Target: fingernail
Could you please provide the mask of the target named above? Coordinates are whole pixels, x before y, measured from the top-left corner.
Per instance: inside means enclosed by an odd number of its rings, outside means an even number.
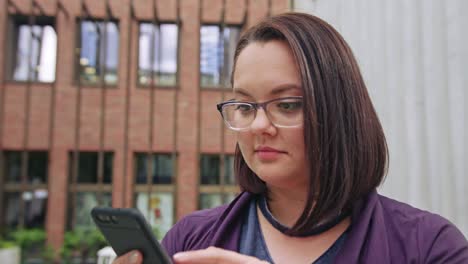
[[[129,258],[130,263],[137,263],[139,259],[139,254],[138,252],[135,252],[131,253],[131,254]]]

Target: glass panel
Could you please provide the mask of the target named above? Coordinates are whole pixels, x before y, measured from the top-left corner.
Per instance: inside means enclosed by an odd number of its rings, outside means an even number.
[[[147,182],[147,171],[146,167],[147,161],[147,155],[143,154],[135,154],[135,169],[136,173],[135,182],[138,184],[146,184]]]
[[[79,163],[77,183],[98,183],[98,152],[79,152]],[[104,164],[103,179],[103,183],[107,184],[112,183],[113,167],[113,153],[109,152],[104,152]],[[69,172],[71,178],[73,167],[73,158],[74,152],[70,152],[69,157]]]
[[[16,54],[15,65],[13,72],[13,79],[19,81],[27,81],[28,79],[32,81],[49,82],[55,81],[56,56],[57,46],[57,36],[54,28],[50,25],[33,25],[33,26],[21,24],[16,28],[17,32]]]
[[[203,193],[201,194],[200,195],[199,208],[202,209],[207,209],[216,207],[221,205],[230,203],[232,201],[236,198],[237,194],[231,193],[223,193],[225,194],[219,193]]]
[[[208,185],[220,184],[220,159],[219,155],[211,155],[203,154],[201,155],[200,168],[201,184],[210,184]]]
[[[152,37],[154,33],[154,43],[156,43],[157,37],[157,27],[153,27],[151,23],[141,23],[139,27],[139,84],[150,85],[151,83],[151,61],[156,62],[157,54],[158,50],[154,45],[152,51],[151,51],[152,47]],[[157,77],[155,74],[154,78],[155,84],[157,81]],[[152,59],[151,52],[154,52],[153,58]]]
[[[224,197],[224,203],[226,204],[231,202],[236,198],[237,194],[233,193],[225,193],[223,199]]]
[[[21,199],[25,202],[24,221],[24,228],[41,228],[45,227],[45,219],[47,212],[47,206],[48,190],[39,189],[33,191],[23,192],[20,196],[20,193],[6,193],[5,198],[5,218],[4,218],[6,226],[13,228],[18,227],[20,218]]]
[[[240,36],[240,31],[241,31],[240,27],[226,27],[223,34],[224,40],[224,48],[227,53],[223,54],[225,63],[223,69],[223,87],[232,87],[230,82],[233,64],[235,49]]]
[[[152,178],[151,182],[155,184],[172,184],[172,179],[173,171],[172,156],[169,154],[153,154],[152,159]],[[146,184],[147,180],[147,174],[148,154],[139,153],[135,155],[136,159],[136,184]]]
[[[240,35],[240,27],[236,26],[231,26],[225,27],[222,33],[220,26],[202,26],[201,29],[200,57],[201,77],[201,87],[211,87],[215,86],[230,87],[230,79],[233,63],[233,59],[236,45]]]
[[[229,185],[234,185],[236,184],[236,180],[234,172],[234,156],[232,155],[225,155],[224,171],[225,171],[224,175],[225,179],[224,180],[224,184]]]
[[[160,26],[149,23],[140,23],[139,48],[139,83],[143,85],[151,85],[151,73],[153,72],[153,78],[154,84],[158,85],[167,86],[176,84],[177,60],[178,27],[174,24],[161,24]]]
[[[219,26],[202,26],[200,30],[200,36],[201,40],[200,47],[200,56],[201,86],[203,87],[218,86],[220,83],[220,70],[223,63],[222,59],[223,49],[220,45],[220,30]]]
[[[112,206],[112,197],[111,193],[101,193],[102,203],[98,204],[97,193],[91,192],[79,192],[76,194],[75,221],[75,228],[94,228],[95,226],[90,213],[92,209],[96,206]]]
[[[199,208],[202,209],[206,209],[213,208],[219,206],[223,204],[223,199],[222,194],[207,194],[204,193],[200,194],[200,201]]]
[[[107,152],[105,153],[104,154],[104,166],[103,179],[103,183],[108,184],[112,183],[113,167],[113,160],[114,156],[113,153]]]
[[[158,239],[162,239],[162,238],[172,226],[174,222],[174,199],[172,193],[151,193],[149,196],[148,193],[140,192],[136,194],[135,202],[136,200],[136,206],[142,213],[153,228]]]
[[[48,156],[47,152],[38,152],[32,151],[34,152],[29,152],[28,169],[28,179],[30,183],[36,184],[47,183],[48,165]]]
[[[4,209],[5,207],[4,217],[5,225],[9,227],[16,227],[19,225],[20,211],[19,213],[20,207],[20,197],[19,193],[6,193],[5,196],[5,200]]]
[[[28,175],[27,173],[28,182],[36,184],[47,183],[48,165],[48,153],[40,151],[29,151],[28,154]],[[21,183],[21,161],[22,151],[5,151],[5,172],[6,182],[11,183]]]
[[[153,183],[162,184],[168,184],[172,183],[173,168],[172,159],[171,155],[166,154],[159,154],[154,156],[154,158],[156,165],[157,166],[153,167],[154,171],[153,176]]]
[[[117,84],[117,76],[119,41],[119,33],[117,24],[114,22],[101,22],[85,20],[81,22],[81,50],[79,62],[80,64],[80,81],[87,83],[94,83],[98,84],[103,77],[106,84]]]
[[[9,183],[20,183],[21,181],[21,152],[17,151],[5,151],[5,158],[4,162],[5,166],[5,172],[6,182]]]
[[[77,183],[97,183],[97,176],[98,158],[98,154],[95,152],[80,152],[79,155],[79,163]]]

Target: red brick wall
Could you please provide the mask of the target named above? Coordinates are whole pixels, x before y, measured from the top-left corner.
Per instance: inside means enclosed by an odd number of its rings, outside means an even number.
[[[74,149],[76,128],[75,123],[78,90],[74,78],[75,67],[76,19],[80,14],[80,1],[62,0],[69,17],[62,12],[57,16],[58,64],[56,75],[56,96],[52,98],[53,84],[33,84],[29,87],[24,83],[4,82],[5,55],[0,51],[0,88],[5,94],[3,109],[3,136],[0,140],[0,149],[23,149],[25,117],[29,116],[29,126],[26,149],[42,149],[50,151],[49,196],[47,228],[49,242],[58,248],[63,238],[66,220],[68,152]],[[229,96],[229,91],[213,90],[200,90],[199,85],[199,47],[200,5],[202,4],[202,21],[216,23],[221,20],[222,0],[180,0],[180,13],[182,22],[180,44],[179,81],[176,106],[174,104],[175,89],[159,88],[154,90],[154,122],[152,151],[172,152],[174,145],[174,116],[176,107],[178,114],[176,122],[177,132],[178,171],[176,189],[176,215],[178,219],[196,209],[198,198],[198,154],[205,152],[217,153],[222,151],[221,133],[225,133],[225,152],[233,153],[235,141],[233,133],[224,129],[214,105]],[[108,88],[106,92],[104,149],[114,151],[113,206],[133,206],[132,182],[133,156],[134,151],[149,151],[150,97],[151,89],[143,89],[136,86],[138,35],[138,23],[130,19],[129,0],[110,0],[113,15],[119,20],[120,39],[119,46],[119,81],[117,87]],[[82,87],[82,94],[79,141],[81,150],[99,150],[100,138],[101,89],[94,87]],[[237,24],[242,21],[246,6],[243,0],[226,0],[226,23]],[[268,14],[268,0],[249,0],[247,24],[251,25]],[[158,16],[163,20],[176,20],[176,0],[157,0]],[[134,0],[137,19],[152,19],[152,0]],[[0,0],[0,50],[5,51],[6,0]],[[105,1],[86,1],[92,16],[105,18]],[[272,0],[272,14],[287,11],[288,0]],[[130,104],[128,138],[128,150],[125,154],[125,110],[127,99]],[[55,14],[56,2],[51,0],[37,0],[51,16]],[[25,13],[30,12],[30,1],[11,0]],[[26,93],[29,88],[31,93],[29,115],[25,114]],[[54,126],[50,131],[51,104],[55,99]],[[124,165],[127,156],[127,178],[124,185]],[[127,50],[131,39],[130,62]],[[53,141],[49,150],[50,134]],[[131,32],[129,32],[129,23],[133,23]],[[127,82],[130,86],[127,98]]]

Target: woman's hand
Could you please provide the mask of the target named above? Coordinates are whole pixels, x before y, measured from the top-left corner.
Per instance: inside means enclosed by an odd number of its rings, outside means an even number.
[[[254,257],[249,256],[240,254],[236,252],[222,249],[214,247],[210,247],[202,250],[189,251],[177,253],[173,257],[175,264],[267,264],[268,262],[260,260]]]
[[[141,253],[135,250],[133,251],[131,251],[115,259],[112,263],[115,264],[140,264],[143,262],[143,258]]]
[[[176,264],[268,264],[268,262],[260,260],[254,257],[249,256],[240,254],[236,252],[222,249],[214,247],[209,247],[209,248],[201,250],[190,251],[182,252],[175,254],[173,258]],[[113,264],[141,264],[143,259],[141,254],[137,251],[131,251],[119,257],[114,260]]]

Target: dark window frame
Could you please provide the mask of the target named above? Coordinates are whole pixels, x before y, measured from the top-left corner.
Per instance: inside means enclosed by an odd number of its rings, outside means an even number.
[[[116,83],[106,83],[105,79],[103,80],[101,79],[104,77],[100,77],[98,81],[94,82],[90,82],[82,80],[80,76],[81,74],[81,49],[82,51],[81,42],[81,22],[85,21],[89,22],[98,23],[113,23],[116,25],[118,34],[118,42],[117,57],[120,58],[122,48],[121,42],[122,35],[120,31],[120,20],[114,18],[106,20],[106,19],[91,17],[76,17],[75,36],[75,49],[80,52],[75,52],[74,57],[73,80],[73,85],[82,88],[86,88],[97,89],[101,88],[112,89],[118,89],[121,82],[121,78],[119,74],[119,70],[121,66],[121,61],[120,59],[117,61],[116,74]],[[104,70],[107,72],[108,68]],[[101,74],[98,76],[103,76]]]
[[[77,169],[76,182],[73,177],[74,175],[74,161],[75,150],[69,150],[67,153],[68,179],[67,188],[68,188],[67,192],[71,198],[67,200],[68,208],[66,215],[66,229],[71,230],[77,226],[76,219],[77,221],[78,196],[84,193],[90,193],[96,195],[97,205],[101,205],[112,206],[112,198],[113,182],[115,167],[115,150],[105,149],[102,152],[104,156],[103,173],[102,180],[100,182],[98,168],[99,170],[99,150],[78,150],[78,165],[82,164],[81,157],[84,154],[96,154],[96,182],[79,182],[80,168]],[[110,182],[104,182],[105,176],[106,155],[110,155],[111,169]],[[105,201],[110,194],[110,204],[104,204]],[[94,228],[91,225],[90,228]]]
[[[20,14],[7,14],[7,29],[5,33],[6,34],[5,53],[4,68],[5,80],[9,83],[16,83],[21,84],[30,83],[44,85],[51,85],[55,84],[57,77],[57,67],[54,72],[54,81],[40,81],[37,77],[32,79],[29,78],[29,72],[26,80],[16,80],[14,77],[14,73],[17,62],[17,56],[19,37],[19,29],[21,25],[25,25],[29,26],[29,16]],[[57,48],[56,53],[56,60],[55,64],[57,66],[59,41],[56,25],[56,17],[43,15],[34,16],[34,20],[33,26],[42,26],[40,27],[50,26],[53,28],[57,38],[56,45]],[[40,60],[40,50],[38,56]]]
[[[199,166],[199,186],[198,209],[207,209],[202,207],[202,197],[205,195],[221,195],[222,204],[230,201],[230,196],[235,196],[240,192],[234,173],[233,166],[231,169],[232,177],[234,177],[234,183],[226,183],[226,174],[228,169],[226,166],[228,159],[232,159],[232,165],[234,160],[234,153],[226,153],[222,154],[216,153],[200,153]],[[219,165],[218,170],[221,172],[223,166],[224,166],[224,173],[220,173],[218,175],[218,184],[203,184],[202,181],[202,166],[202,160],[204,156],[208,156],[214,158],[218,158]],[[225,160],[223,165],[221,163],[221,159],[223,155]]]
[[[144,151],[134,151],[132,154],[133,173],[132,182],[132,205],[136,208],[138,207],[137,202],[137,193],[147,193],[148,204],[151,204],[151,195],[155,193],[170,194],[172,195],[172,218],[173,222],[171,226],[175,223],[176,219],[177,203],[177,195],[176,191],[177,179],[177,173],[178,153],[169,152],[163,151],[162,152],[156,151],[152,152]],[[153,183],[153,181],[149,181],[148,178],[153,178],[146,175],[146,183],[137,183],[138,164],[137,163],[137,155],[142,155],[144,159],[148,159],[148,155],[152,155],[153,157],[157,155],[162,155],[169,156],[170,158],[172,169],[171,183],[167,184],[163,183]],[[157,236],[161,236],[164,234],[158,233]]]
[[[158,89],[179,89],[180,85],[180,55],[181,27],[181,23],[177,23],[176,21],[168,20],[163,20],[156,22],[149,20],[137,20],[136,22],[138,26],[137,29],[137,36],[138,38],[136,52],[137,56],[137,60],[135,74],[136,78],[135,79],[135,86],[140,89],[153,89],[151,88]],[[177,68],[175,74],[175,79],[176,81],[174,85],[161,85],[156,82],[152,85],[150,84],[146,85],[141,83],[139,80],[140,75],[139,73],[140,67],[139,69],[140,58],[139,54],[140,50],[140,45],[139,41],[140,37],[140,24],[147,23],[159,26],[163,24],[168,24],[177,26],[177,37],[176,58],[176,62]]]
[[[137,182],[139,170],[138,167],[138,156],[143,156],[144,160],[148,158],[148,155],[152,155],[154,160],[155,157],[160,155],[169,157],[171,162],[172,162],[172,156],[173,154],[169,152],[154,152],[150,153],[146,152],[139,152],[137,151],[133,153],[133,172],[135,177],[133,182],[135,186],[141,186],[149,184],[153,185],[166,186],[170,186],[175,185],[175,174],[176,168],[172,167],[172,169],[170,177],[171,181],[170,183],[164,182],[159,182],[149,181],[148,179],[149,175],[145,175],[146,181],[147,182],[141,183]],[[155,176],[150,176],[151,179]],[[176,153],[176,159],[178,158]]]
[[[242,33],[245,29],[245,24],[240,24],[230,23],[222,25],[218,23],[203,23],[200,25],[199,32],[199,62],[198,60],[199,66],[199,88],[202,90],[216,90],[227,91],[231,88],[228,84],[228,86],[224,86],[223,84],[223,80],[219,80],[221,82],[215,85],[208,85],[206,86],[202,84],[201,60],[202,51],[202,35],[201,33],[202,27],[207,26],[216,26],[220,29],[219,30],[220,35],[222,32],[222,28],[238,28],[239,30],[239,38]],[[223,54],[223,66],[226,59]],[[225,47],[224,45],[223,50],[224,52]],[[239,39],[235,42],[237,43]],[[228,76],[225,77],[228,78]],[[225,80],[228,81],[230,80]]]
[[[29,149],[25,150],[11,149],[3,149],[0,153],[4,162],[4,168],[0,168],[1,170],[0,175],[2,178],[0,182],[4,183],[0,187],[0,192],[2,192],[3,200],[0,206],[2,219],[0,221],[4,226],[4,228],[10,228],[12,227],[7,226],[6,212],[8,199],[6,198],[10,195],[19,195],[20,199],[20,208],[18,212],[19,216],[17,226],[12,228],[38,228],[45,229],[47,224],[47,214],[48,208],[47,208],[49,196],[50,151],[45,149]],[[44,178],[45,182],[39,183],[35,183],[27,181],[23,182],[20,174],[20,182],[9,182],[6,178],[8,177],[7,172],[8,160],[7,156],[11,153],[18,154],[20,155],[19,165],[21,171],[22,156],[25,151],[27,152],[28,163],[26,166],[28,171],[26,177],[28,177],[31,172],[31,155],[32,153],[45,155],[45,162],[43,159],[45,171]],[[29,193],[33,193],[37,195],[39,191],[44,191],[47,193],[47,197],[43,203],[44,210],[41,214],[43,219],[41,220],[43,223],[39,225],[27,226],[26,213],[31,210],[26,210],[31,204],[27,205],[25,200],[21,201],[21,197]]]

